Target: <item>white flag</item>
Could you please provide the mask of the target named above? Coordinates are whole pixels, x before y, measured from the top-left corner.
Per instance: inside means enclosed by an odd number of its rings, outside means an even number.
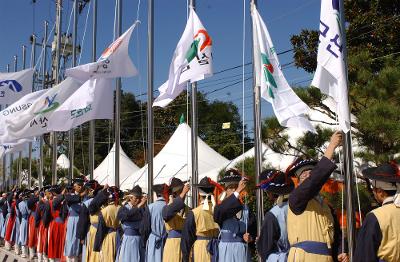
[[[0,136],[4,134],[6,130],[6,120],[9,119],[16,117],[23,112],[29,109],[29,108],[39,97],[43,95],[43,93],[47,91],[48,90],[40,90],[26,95],[6,108],[0,112]]]
[[[350,129],[350,118],[348,100],[347,82],[345,68],[345,58],[343,54],[341,27],[339,7],[339,0],[321,0],[320,30],[317,62],[318,62],[316,71],[311,85],[319,88],[321,92],[333,98],[336,103],[336,110],[338,117],[340,127],[344,132],[348,132]]]
[[[140,22],[136,21],[127,31],[116,40],[107,48],[103,52],[101,56],[97,62],[90,63],[82,65],[72,68],[66,70],[66,75],[85,81],[91,78],[104,78],[127,77],[135,76],[139,73],[130,58],[128,52],[129,43],[131,35],[136,26]]]
[[[32,91],[32,85],[34,69],[27,69],[18,72],[8,73],[0,73],[0,104],[3,108],[10,104],[14,103],[16,101]]]
[[[159,89],[160,94],[154,101],[153,106],[165,107],[177,97],[186,87],[186,83],[189,81],[193,82],[201,80],[212,75],[212,41],[207,31],[202,24],[192,7],[183,35],[181,37],[175,50],[169,70],[169,75],[168,79]]]
[[[6,131],[1,140],[4,143],[11,143],[20,139],[40,135],[49,132],[48,128],[49,118],[54,111],[83,84],[81,82],[72,78],[67,78],[59,84],[43,93],[27,110],[6,120]]]
[[[113,96],[112,79],[97,78],[99,79],[91,79],[87,81],[72,95],[56,110],[53,113],[49,118],[48,129],[54,131],[66,131],[93,119],[113,119],[113,111],[114,107],[113,102]]]
[[[309,111],[309,107],[301,100],[291,88],[285,78],[281,69],[277,55],[267,28],[258,11],[253,5],[252,8],[253,36],[255,56],[256,84],[261,87],[261,96],[272,104],[275,115],[282,126],[302,129],[316,133],[314,128],[306,116]]]
[[[26,149],[27,149],[28,142],[32,142],[34,140],[32,139],[21,139],[15,143],[1,144],[0,147],[0,158],[4,156],[6,154],[11,153],[20,152]]]

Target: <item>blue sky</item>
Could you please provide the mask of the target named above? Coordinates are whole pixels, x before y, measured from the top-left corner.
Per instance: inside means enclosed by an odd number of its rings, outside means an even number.
[[[32,5],[32,0],[1,0],[0,5],[0,34],[3,38],[0,42],[0,71],[5,71],[7,63],[12,64],[14,55],[21,57],[23,43],[28,46],[27,58],[29,63],[30,51],[29,37],[33,32],[41,39],[43,35],[43,20],[49,20],[49,31],[55,22],[55,0],[36,0],[36,4]],[[213,40],[214,71],[216,72],[242,64],[243,36],[243,0],[197,0],[197,13]],[[295,1],[291,0],[258,0],[259,10],[265,21],[269,30],[277,52],[291,49],[290,36],[298,33],[304,28],[318,29],[319,21],[320,1],[316,0]],[[171,57],[185,26],[187,11],[187,0],[160,0],[155,2],[155,50],[154,85],[155,89],[166,80]],[[147,1],[140,2],[139,17],[141,23],[137,30],[132,36],[129,51],[132,59],[140,72],[140,76],[123,80],[123,89],[138,95],[146,93],[147,85]],[[97,55],[113,40],[114,0],[98,0],[98,28]],[[209,92],[240,81],[242,70],[240,68],[219,73],[199,83],[199,90]],[[85,42],[82,42],[88,7],[86,7],[79,18],[79,40],[83,48],[81,64],[91,61],[91,19],[92,12],[89,13]],[[209,94],[208,98],[214,100],[232,101],[237,104],[241,111],[243,102],[242,91],[242,83],[237,84]],[[123,0],[123,32],[135,21],[137,16],[138,0]],[[284,67],[284,72],[290,84],[307,85],[312,76],[293,66]],[[246,81],[245,85],[244,116],[246,124],[252,129],[252,114],[251,81]],[[245,21],[246,25],[245,44],[245,62],[251,62],[251,42],[249,0],[246,0]],[[64,0],[63,21],[63,32],[67,31],[68,24],[72,6],[72,0]],[[280,56],[280,63],[284,65],[293,61],[292,51]],[[266,116],[271,114],[273,108],[265,101],[262,105],[262,115]],[[246,65],[245,69],[246,77],[250,77],[251,67]],[[147,95],[142,95],[137,98],[145,100]]]

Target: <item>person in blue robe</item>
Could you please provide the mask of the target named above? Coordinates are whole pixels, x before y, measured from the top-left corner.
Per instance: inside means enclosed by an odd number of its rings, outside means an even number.
[[[258,253],[261,258],[261,261],[274,262],[286,262],[290,246],[288,239],[286,223],[287,223],[288,203],[289,195],[294,188],[294,184],[291,178],[286,176],[286,174],[277,170],[269,169],[262,172],[259,179],[260,184],[257,186],[266,191],[270,200],[274,201],[274,205],[265,215],[260,234],[256,242]]]
[[[74,193],[70,194],[65,194],[65,201],[68,207],[69,215],[67,221],[67,226],[65,242],[64,249],[64,254],[67,258],[67,262],[73,262],[77,261],[81,253],[81,245],[80,241],[76,236],[77,229],[78,225],[80,211],[82,203],[83,198],[85,194],[84,185],[84,179],[80,178],[75,178],[73,181]]]
[[[166,238],[166,231],[164,222],[162,214],[163,209],[166,204],[165,193],[168,194],[168,186],[165,184],[157,184],[152,187],[156,197],[154,202],[149,205],[145,210],[143,216],[143,227],[139,230],[146,244],[146,262],[162,262],[163,250],[164,243]]]
[[[248,244],[254,240],[256,235],[256,223],[254,215],[251,214],[246,204],[242,204],[239,197],[241,192],[245,189],[247,180],[235,169],[229,169],[219,183],[224,185],[226,198],[218,205],[214,208],[214,221],[220,225],[220,232],[218,248],[218,261],[231,261],[233,262],[250,261],[251,258]]]
[[[140,186],[136,186],[131,190],[129,191],[127,196],[128,202],[119,209],[117,217],[120,221],[122,225],[123,234],[121,243],[118,251],[116,260],[117,262],[132,261],[145,262],[145,254],[142,242],[142,238],[140,234],[139,229],[140,229],[144,211],[144,207],[147,202],[147,197],[143,195],[142,190]]]
[[[1,233],[4,223],[5,223],[5,219],[7,212],[6,198],[7,194],[6,193],[2,193],[2,195],[0,199],[0,238],[3,238],[1,237]],[[0,239],[0,245],[3,245],[3,239]],[[2,211],[5,209],[5,212]]]
[[[26,258],[28,254],[27,246],[28,238],[28,221],[31,211],[28,207],[27,202],[27,200],[32,192],[28,190],[23,193],[22,197],[22,201],[18,204],[18,208],[20,213],[21,219],[20,225],[18,243],[16,243],[20,246],[21,250],[21,257]]]

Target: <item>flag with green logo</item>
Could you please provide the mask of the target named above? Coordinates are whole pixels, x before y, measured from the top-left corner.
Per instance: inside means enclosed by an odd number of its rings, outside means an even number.
[[[177,45],[170,66],[168,79],[159,89],[160,94],[154,101],[153,106],[165,107],[170,103],[185,89],[188,82],[196,82],[212,75],[212,40],[207,31],[202,24],[194,10],[190,7],[190,14],[183,34]]]
[[[271,103],[276,117],[281,125],[286,127],[297,128],[308,131],[315,132],[314,128],[306,116],[310,109],[296,94],[289,85],[282,72],[277,55],[267,28],[258,11],[254,5],[253,5],[251,9],[253,26],[253,42],[255,55],[254,57],[256,80],[256,85],[261,87],[261,95],[263,98]]]

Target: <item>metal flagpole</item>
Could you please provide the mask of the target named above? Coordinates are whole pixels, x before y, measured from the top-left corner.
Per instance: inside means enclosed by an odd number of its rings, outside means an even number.
[[[192,120],[191,118],[192,123],[191,132],[191,150],[192,172],[191,171],[192,178],[192,184],[198,184],[198,146],[197,142],[198,132],[198,117],[197,112],[198,114],[197,105],[197,82],[193,82],[191,85],[191,114]],[[198,192],[197,188],[192,186],[192,208],[196,207],[198,203]],[[195,10],[196,4],[196,0],[190,0],[190,4]]]
[[[56,45],[55,66],[55,84],[58,84],[60,79],[59,73],[60,65],[61,38],[62,20],[62,0],[58,0],[57,2],[56,33],[57,38]],[[57,163],[56,165],[57,157],[57,132],[52,132],[52,184],[56,184],[57,182]]]
[[[72,42],[73,40],[72,47],[72,67],[76,67],[76,52],[77,44],[76,46],[77,40],[77,35],[78,5],[78,0],[74,0],[73,23],[73,31]],[[68,179],[69,183],[72,183],[74,163],[74,129],[72,128],[69,132],[69,159],[70,163],[68,175]]]
[[[121,99],[121,78],[116,78],[116,92],[115,119],[114,118],[115,125],[115,186],[119,186],[120,161],[120,121]],[[116,15],[117,17],[114,29],[115,40],[121,35],[122,29],[122,0],[116,0],[117,10]]]
[[[47,48],[48,28],[48,22],[44,20],[44,30],[43,47],[42,64],[42,90],[46,89],[45,76],[46,72],[47,52]],[[40,146],[39,144],[40,150],[40,165],[38,177],[39,183],[39,188],[42,188],[43,186],[44,165],[44,148],[43,150],[44,144],[43,135],[41,135],[40,138]]]
[[[154,28],[154,0],[148,0],[148,57],[147,80],[148,84],[147,93],[147,151],[148,177],[148,198],[150,203],[153,202],[153,192],[152,194],[153,176],[154,169],[153,167],[154,145],[154,130],[153,107],[152,108],[153,100],[153,96],[154,74]]]
[[[13,185],[14,185],[13,174],[13,169],[14,155],[12,152],[10,155],[10,176],[12,180]],[[18,58],[17,55],[14,55],[14,72],[18,72],[17,71]],[[18,173],[17,175],[17,185],[18,183]]]
[[[91,120],[89,123],[89,171],[90,179],[93,179],[94,173],[93,175],[94,169],[94,155],[95,133],[95,120]],[[95,62],[96,60],[96,55],[97,27],[97,0],[92,0],[93,2],[93,13],[92,44],[92,61]]]
[[[12,181],[12,157],[10,157],[11,163],[9,165],[11,166],[9,174],[9,177]],[[10,72],[10,66],[8,63],[6,68],[7,72]],[[7,105],[4,105],[5,108],[7,108]],[[7,183],[8,186],[11,186],[9,185],[11,184]],[[3,156],[6,157],[6,156],[7,155]]]
[[[21,173],[22,171],[22,151],[20,151],[18,155],[18,166],[19,164],[18,173],[19,181],[18,186],[21,187],[22,183]],[[24,45],[22,45],[22,69],[25,69],[26,67],[26,46]],[[30,186],[28,183],[28,188],[30,188]]]
[[[253,88],[254,86],[253,93],[253,102],[254,132],[254,138],[255,160],[255,183],[258,184],[259,182],[259,176],[262,171],[262,149],[261,126],[261,95],[260,86],[256,85],[255,65],[254,63],[256,54],[254,47],[254,27],[253,30]],[[258,188],[256,191],[257,216],[257,229],[259,235],[261,228],[264,215],[263,204],[263,199],[262,190]],[[253,5],[257,7],[257,0],[251,0]]]
[[[343,156],[344,160],[345,179],[346,201],[346,213],[347,231],[348,251],[349,261],[353,261],[353,254],[355,246],[355,214],[354,205],[355,205],[353,189],[354,184],[353,163],[353,156],[351,138],[351,130],[344,134]],[[348,74],[347,51],[346,35],[345,26],[344,4],[343,0],[339,1],[340,16],[340,20],[341,24],[340,26],[342,37],[341,36],[346,77],[346,87],[348,90]],[[349,112],[350,115],[350,109]]]
[[[32,187],[31,186],[32,168],[32,142],[29,142],[28,149],[28,188]],[[34,66],[36,62],[36,37],[33,33],[32,38],[32,40],[31,45],[32,43],[31,54],[31,67],[35,67]],[[32,87],[32,92],[36,90],[34,90],[36,75],[36,70],[35,70],[33,78]]]

